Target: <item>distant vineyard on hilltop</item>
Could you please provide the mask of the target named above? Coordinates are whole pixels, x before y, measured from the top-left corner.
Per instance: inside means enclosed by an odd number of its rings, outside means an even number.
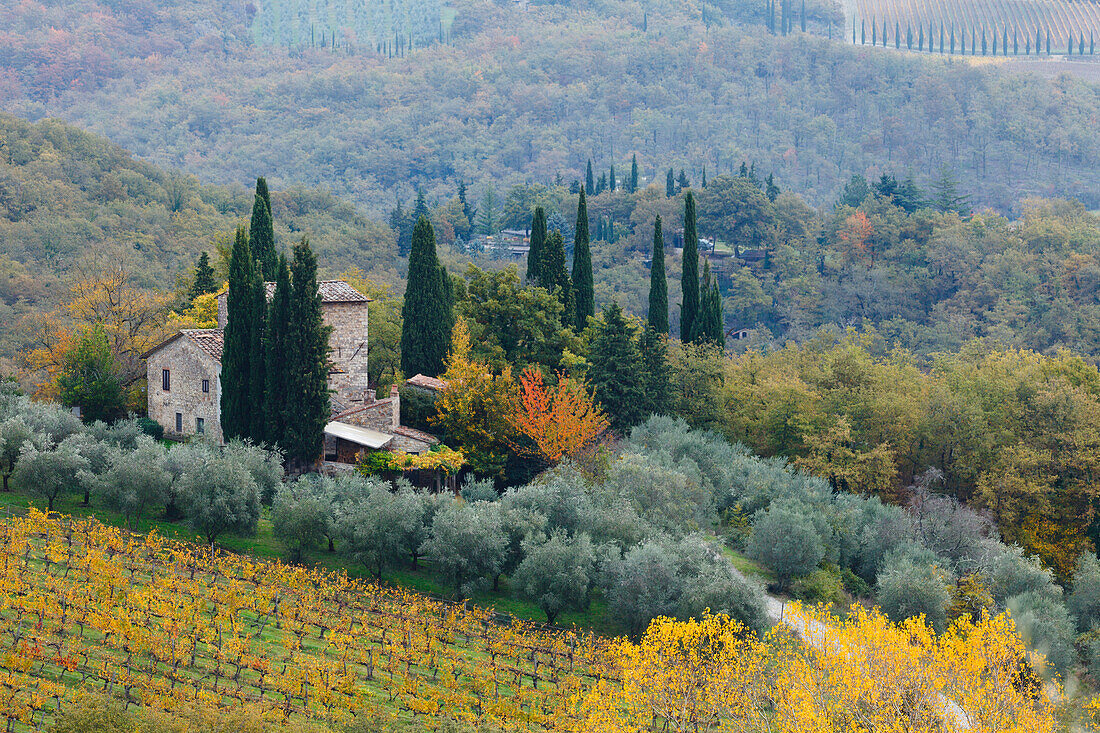
[[[1043,54],[1096,55],[1096,38],[1100,35],[1100,3],[1089,0],[854,0],[855,14],[848,29],[853,43],[973,55],[1020,55]]]

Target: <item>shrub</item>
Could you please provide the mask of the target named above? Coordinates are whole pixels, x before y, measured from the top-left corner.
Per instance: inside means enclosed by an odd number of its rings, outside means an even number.
[[[105,695],[82,695],[75,703],[65,706],[48,729],[52,733],[130,733],[136,729],[136,714],[125,709],[121,701]]]
[[[797,579],[791,584],[790,593],[795,598],[810,604],[824,603],[843,608],[847,606],[850,599],[846,595],[841,573],[835,566],[817,569],[807,575]]]
[[[811,520],[787,505],[773,507],[756,518],[753,525],[753,532],[746,549],[749,556],[761,562],[775,572],[781,587],[785,588],[792,578],[810,573],[824,557],[825,551],[821,538]]]
[[[142,417],[138,419],[137,424],[143,433],[159,441],[163,439],[164,429],[160,423],[147,417]]]
[[[893,622],[899,623],[908,618],[923,615],[930,627],[941,633],[946,627],[948,606],[951,600],[951,592],[946,572],[935,565],[920,563],[905,555],[888,559],[878,579],[878,601],[881,608]]]

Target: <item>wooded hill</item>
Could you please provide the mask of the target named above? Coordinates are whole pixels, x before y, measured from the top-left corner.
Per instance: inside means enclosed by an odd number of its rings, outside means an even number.
[[[705,165],[711,177],[752,159],[816,204],[830,203],[853,172],[874,178],[888,169],[926,185],[946,164],[978,203],[1008,210],[1025,195],[1076,196],[1095,208],[1100,187],[1100,147],[1091,132],[1100,103],[1093,86],[1067,78],[1050,81],[940,59],[899,57],[806,35],[771,36],[759,21],[745,27],[716,23],[744,9],[668,3],[608,0],[595,4],[503,4],[456,0],[445,43],[418,44],[395,58],[371,48],[253,46],[249,5],[192,0],[180,5],[155,2],[143,9],[115,3],[65,4],[47,11],[30,2],[0,9],[4,53],[0,54],[0,105],[31,119],[55,114],[115,140],[142,157],[215,181],[243,183],[264,172],[276,190],[294,183],[325,184],[381,215],[397,194],[407,199],[421,185],[432,201],[464,179],[479,198],[488,184],[500,190],[515,181],[583,178],[586,160],[623,169],[637,152],[644,179],[653,180],[671,166],[698,179]]]

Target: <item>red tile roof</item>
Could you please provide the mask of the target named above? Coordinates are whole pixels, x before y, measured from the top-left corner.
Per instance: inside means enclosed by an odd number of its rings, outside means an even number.
[[[421,374],[418,374],[406,381],[406,384],[435,391],[442,391],[447,387],[447,383],[443,380]]]
[[[323,303],[338,303],[371,302],[371,299],[361,294],[345,281],[341,280],[319,281],[318,288]],[[273,297],[276,285],[274,282],[265,282],[265,288],[268,299]],[[226,292],[222,291],[219,297]]]
[[[439,439],[431,434],[405,426],[400,425],[392,431],[395,434],[400,435],[432,445],[439,443]]]
[[[224,332],[220,329],[186,329],[181,331],[181,334],[187,337],[203,351],[210,356],[216,361],[220,362],[224,346]]]

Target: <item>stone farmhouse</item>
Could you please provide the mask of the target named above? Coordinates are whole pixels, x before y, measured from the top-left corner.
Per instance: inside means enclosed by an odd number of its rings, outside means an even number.
[[[354,463],[363,450],[400,450],[410,453],[421,453],[439,441],[434,436],[400,425],[400,399],[395,386],[387,398],[379,399],[368,386],[368,313],[370,300],[343,280],[319,282],[324,323],[331,327],[329,384],[333,416],[325,431],[325,460]],[[220,426],[221,362],[227,318],[227,292],[218,295],[218,327],[214,329],[190,329],[181,331],[144,354],[147,366],[148,416],[164,427],[166,437],[179,440],[199,435],[218,442],[225,440]],[[269,299],[274,293],[274,283],[265,283]]]

